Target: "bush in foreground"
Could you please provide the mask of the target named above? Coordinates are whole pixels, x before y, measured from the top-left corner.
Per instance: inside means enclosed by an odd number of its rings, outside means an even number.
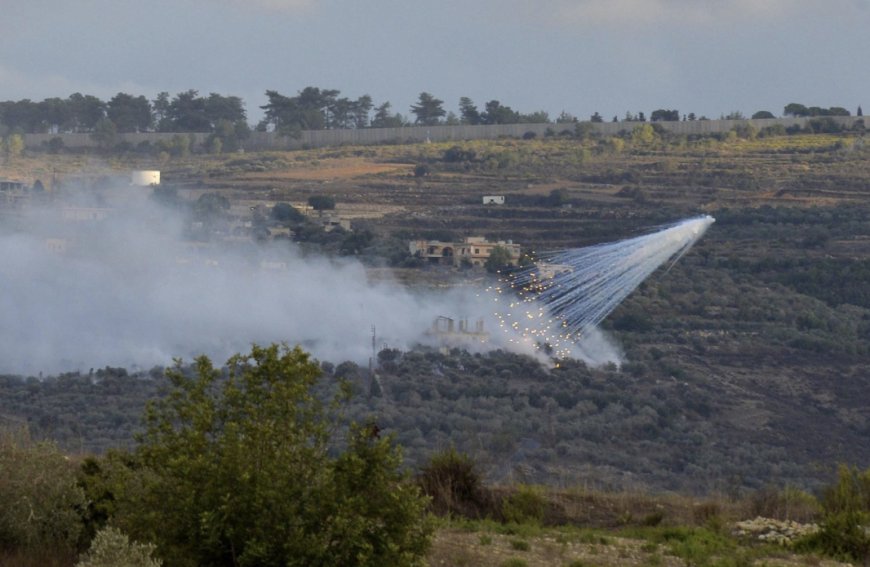
[[[33,442],[25,429],[0,431],[0,549],[4,552],[29,552],[34,551],[62,556],[75,552],[82,526],[79,513],[85,502],[84,492],[76,485],[75,466],[53,444],[45,442]]]
[[[339,386],[330,401],[324,402],[319,366],[300,350],[274,345],[265,348],[254,346],[249,354],[231,357],[225,376],[205,357],[200,357],[191,373],[179,366],[167,373],[171,387],[169,395],[150,405],[146,415],[147,428],[137,452],[135,478],[128,480],[110,521],[135,538],[157,544],[157,555],[172,565],[417,565],[428,548],[431,529],[425,511],[426,500],[399,469],[401,456],[389,437],[381,438],[377,426],[352,426],[339,437],[337,412],[347,399],[349,387]],[[344,450],[337,452],[336,444],[343,439]]]
[[[431,510],[438,515],[457,515],[472,518],[480,518],[486,515],[486,504],[489,499],[482,484],[481,478],[473,460],[467,455],[451,448],[434,454],[420,472],[417,479],[423,491],[431,500]]]
[[[127,536],[115,528],[108,527],[99,531],[94,538],[89,550],[75,567],[161,567],[162,562],[151,557],[156,547],[152,544],[142,544],[130,541]]]
[[[836,483],[827,488],[822,498],[823,518],[818,533],[808,537],[799,547],[804,548],[815,549],[833,557],[860,562],[864,565],[870,565],[870,469],[861,473],[857,469],[842,465],[839,468]]]

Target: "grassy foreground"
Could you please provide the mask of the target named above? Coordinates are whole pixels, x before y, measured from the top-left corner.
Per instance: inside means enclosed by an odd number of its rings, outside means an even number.
[[[578,528],[543,528],[520,525],[499,525],[486,522],[444,522],[437,532],[427,561],[430,566],[527,567],[561,566],[570,567],[615,566],[710,566],[733,567],[754,565],[783,566],[815,565],[832,567],[847,564],[813,555],[797,554],[781,546],[737,538],[727,533],[699,527],[650,527],[607,531]]]

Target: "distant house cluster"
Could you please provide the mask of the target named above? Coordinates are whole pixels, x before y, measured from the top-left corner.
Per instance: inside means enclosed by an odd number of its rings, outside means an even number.
[[[446,242],[435,240],[414,240],[409,243],[409,250],[411,254],[433,264],[460,266],[464,264],[474,266],[483,266],[496,247],[501,247],[509,252],[511,263],[515,264],[519,261],[521,254],[521,248],[519,244],[514,243],[510,240],[491,242],[483,237],[467,237],[457,242]]]

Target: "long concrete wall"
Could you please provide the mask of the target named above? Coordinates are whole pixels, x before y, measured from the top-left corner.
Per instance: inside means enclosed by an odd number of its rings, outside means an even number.
[[[565,130],[573,131],[574,124],[542,123],[544,124],[469,125],[413,126],[393,128],[371,128],[363,129],[302,131],[300,138],[289,138],[269,132],[253,132],[251,136],[242,146],[247,150],[284,150],[351,145],[433,142],[504,138],[520,138],[530,132],[541,138],[549,132],[558,134]],[[750,124],[758,129],[778,125],[788,128],[794,126],[804,127],[814,118],[776,118],[772,119],[740,120],[709,120],[656,122],[667,131],[682,135],[696,135],[728,132],[736,126]],[[37,149],[53,138],[60,138],[66,147],[77,149],[97,146],[88,134],[25,134],[25,147]],[[117,142],[126,142],[134,146],[144,142],[156,143],[161,140],[170,141],[177,133],[129,133],[117,135]],[[616,122],[589,123],[593,131],[605,136],[610,136],[634,129],[640,123],[620,121]],[[863,117],[830,117],[841,126],[850,130],[863,122]],[[201,145],[209,134],[193,133],[194,145]]]

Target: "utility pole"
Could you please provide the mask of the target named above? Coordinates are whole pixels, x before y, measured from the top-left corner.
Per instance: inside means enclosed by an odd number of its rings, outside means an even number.
[[[369,368],[367,390],[367,395],[370,399],[371,395],[372,384],[374,379],[374,362],[376,355],[376,329],[375,325],[371,325],[372,341],[372,351],[371,355],[369,359]]]

